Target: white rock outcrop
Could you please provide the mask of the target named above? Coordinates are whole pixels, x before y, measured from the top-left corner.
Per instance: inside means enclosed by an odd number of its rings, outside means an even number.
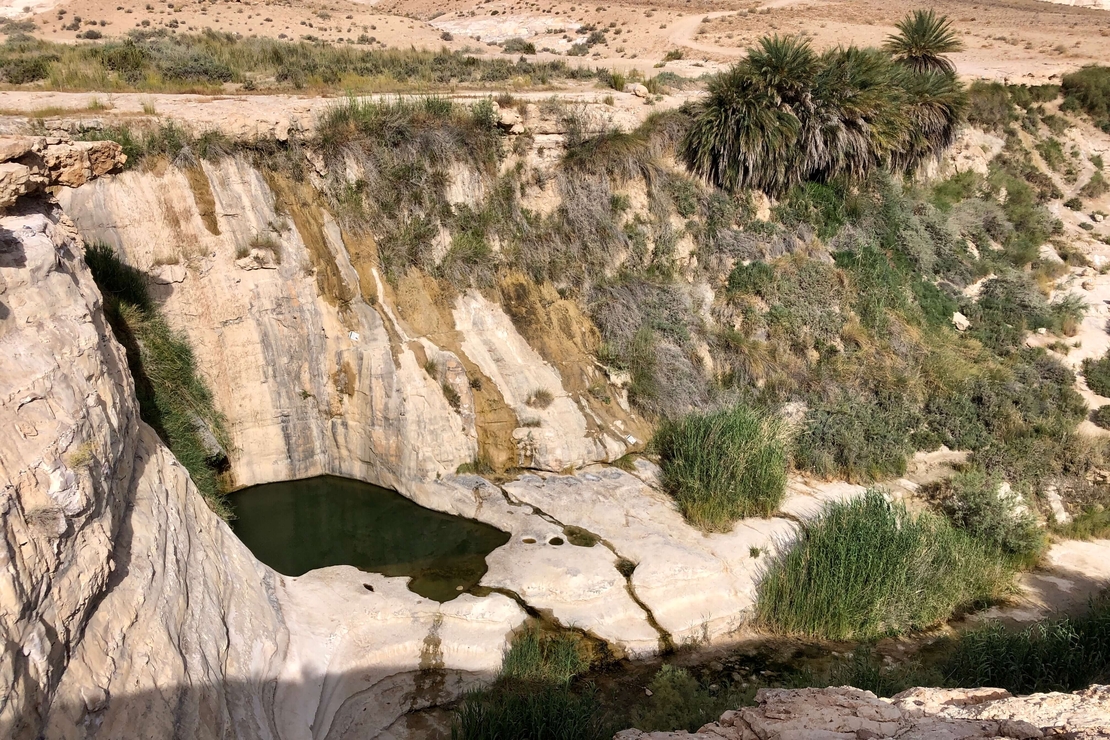
[[[99,293],[81,257],[83,245],[72,223],[49,203],[22,204],[0,220],[0,636],[0,736],[7,738],[234,737],[275,738],[374,737],[406,713],[448,700],[498,670],[509,635],[525,616],[515,601],[498,594],[480,598],[464,595],[442,606],[411,593],[404,582],[343,567],[323,569],[299,578],[285,578],[257,562],[226,525],[210,512],[181,466],[140,418],[125,355],[106,324]]]
[[[1069,737],[1078,740],[1110,737],[1110,686],[1094,686],[1071,694],[1053,693],[1014,697],[1002,689],[942,689],[914,688],[888,699],[877,698],[873,693],[849,687],[818,689],[762,689],[756,694],[757,705],[723,713],[719,721],[703,726],[697,733],[621,731],[614,740],[670,740],[680,738],[714,740],[865,740],[884,738],[907,740],[970,740],[976,738],[1015,738]]]

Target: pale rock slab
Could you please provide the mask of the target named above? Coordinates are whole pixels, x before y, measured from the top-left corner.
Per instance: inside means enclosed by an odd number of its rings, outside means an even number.
[[[717,722],[707,724],[695,733],[643,732],[632,729],[616,733],[614,740],[667,740],[682,738],[705,740],[862,740],[869,738],[898,738],[906,740],[970,740],[980,738],[1014,738],[1018,740],[1055,736],[1082,738],[1110,738],[1110,687],[1096,686],[1070,694],[1055,693],[1013,697],[1001,689],[911,689],[890,699],[880,699],[870,692],[848,687],[817,689],[762,689],[756,694],[757,706],[725,712]]]
[[[645,484],[641,478],[614,468],[589,469],[572,476],[526,476],[503,486],[512,499],[531,505],[565,525],[574,524],[606,540],[620,557],[626,558],[636,565],[631,578],[632,591],[676,644],[721,641],[740,628],[751,616],[764,563],[797,535],[797,523],[785,518],[741,520],[727,533],[704,534],[687,523],[669,497]],[[827,502],[862,495],[864,488],[843,484],[822,488],[794,480],[781,509],[803,519],[816,514]]]

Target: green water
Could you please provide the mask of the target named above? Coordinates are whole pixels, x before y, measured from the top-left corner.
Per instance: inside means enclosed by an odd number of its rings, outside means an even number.
[[[319,477],[310,479],[260,485],[238,491],[228,497],[234,511],[233,530],[258,559],[284,575],[297,576],[314,569],[337,565],[351,565],[364,571],[393,576],[411,576],[410,590],[437,601],[447,601],[476,585],[487,570],[485,555],[508,541],[509,535],[495,528],[479,522],[426,509],[392,491],[357,481],[334,477]]]

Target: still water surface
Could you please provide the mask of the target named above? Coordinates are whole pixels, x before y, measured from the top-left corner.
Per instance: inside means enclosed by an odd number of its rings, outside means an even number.
[[[475,586],[487,570],[485,555],[507,542],[510,535],[483,523],[426,509],[393,491],[349,479],[329,476],[259,485],[229,495],[235,516],[233,530],[259,560],[287,576],[298,576],[317,568],[348,564],[365,571],[392,576],[411,576],[410,589],[420,595],[444,602]]]

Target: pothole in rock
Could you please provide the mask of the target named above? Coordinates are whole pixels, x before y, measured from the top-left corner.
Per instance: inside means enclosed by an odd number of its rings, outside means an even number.
[[[315,569],[338,565],[347,565],[388,576],[411,577],[409,589],[422,596],[445,603],[477,585],[487,570],[486,555],[509,540],[509,534],[480,522],[427,509],[392,491],[355,480],[329,476],[259,485],[229,495],[235,518],[231,524],[235,533],[260,561],[287,576],[298,576]]]

